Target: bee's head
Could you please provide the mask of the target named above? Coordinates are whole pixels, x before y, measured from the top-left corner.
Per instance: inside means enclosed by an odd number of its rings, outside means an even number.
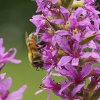
[[[44,41],[39,41],[37,44],[38,48],[37,46],[38,50],[39,50],[43,48],[44,46],[45,48],[46,42]]]

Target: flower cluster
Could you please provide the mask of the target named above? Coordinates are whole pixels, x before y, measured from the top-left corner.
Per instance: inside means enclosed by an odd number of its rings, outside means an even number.
[[[95,0],[83,0],[79,1],[75,0],[36,0],[36,2],[38,6],[37,11],[36,10],[37,15],[34,15],[30,20],[36,27],[36,32],[33,34],[39,37],[40,41],[43,41],[47,44],[41,50],[42,59],[44,63],[43,67],[45,71],[46,70],[48,74],[43,78],[42,85],[42,89],[35,94],[37,94],[43,90],[47,90],[48,92],[48,100],[50,99],[50,91],[52,91],[55,95],[59,96],[63,100],[95,100],[99,99],[100,95],[100,66],[94,66],[95,63],[100,63],[100,29],[99,31],[100,24],[100,20],[99,16],[100,12],[96,10]],[[63,78],[61,81],[57,82],[52,79],[52,76],[59,77],[57,78],[61,77]],[[39,13],[41,12],[42,14]]]
[[[10,92],[9,90],[12,84],[12,78],[11,77],[5,78],[6,73],[5,75],[5,73],[1,74],[0,75],[0,100],[22,100],[23,94],[24,90],[25,92],[26,86],[27,85],[24,85],[18,90],[11,93]],[[0,71],[1,71],[3,67],[4,67],[7,62],[9,62],[17,64],[21,63],[21,61],[14,58],[16,54],[16,49],[14,48],[9,49],[6,53],[5,51],[5,47],[3,45],[3,38],[0,38]]]

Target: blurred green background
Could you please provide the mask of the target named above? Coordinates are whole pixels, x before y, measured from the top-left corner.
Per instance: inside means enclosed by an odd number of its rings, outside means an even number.
[[[6,48],[6,52],[9,48],[13,47],[17,48],[17,53],[16,58],[22,60],[22,63],[17,65],[9,63],[8,62],[2,72],[6,72],[7,76],[11,76],[13,79],[13,84],[11,90],[11,91],[16,90],[22,86],[23,84],[27,84],[28,86],[27,90],[25,91],[23,100],[46,100],[47,94],[47,92],[42,92],[42,93],[38,95],[34,95],[35,92],[40,89],[39,87],[41,83],[41,81],[45,74],[45,72],[41,70],[40,71],[36,71],[36,69],[32,68],[32,67],[28,61],[27,54],[27,48],[25,42],[25,32],[30,32],[28,33],[35,31],[35,27],[34,26],[29,20],[35,12],[36,10],[36,3],[30,0],[0,0],[0,37],[3,37],[4,39],[4,45]],[[51,100],[58,100],[56,96],[55,98],[54,94],[51,98]]]
[[[35,95],[34,94],[38,89],[39,91],[39,86],[41,83],[42,78],[44,77],[45,73],[43,70],[38,71],[37,72],[35,68],[34,70],[28,61],[27,54],[27,48],[25,42],[25,32],[30,32],[28,33],[35,31],[35,27],[33,25],[29,20],[32,16],[34,13],[35,15],[36,7],[36,3],[30,0],[0,0],[0,37],[3,37],[4,39],[4,44],[6,48],[6,52],[9,48],[13,47],[17,48],[18,51],[16,57],[17,58],[22,60],[22,63],[18,65],[16,65],[9,63],[6,65],[2,72],[6,72],[7,74],[7,76],[11,76],[13,79],[13,84],[11,90],[11,91],[16,90],[21,86],[24,84],[27,84],[28,87],[24,94],[24,96],[23,100],[46,100],[47,94],[47,92],[42,92],[41,94]],[[60,100],[60,99],[52,94],[51,99],[52,100]],[[99,0],[97,1],[100,2]]]

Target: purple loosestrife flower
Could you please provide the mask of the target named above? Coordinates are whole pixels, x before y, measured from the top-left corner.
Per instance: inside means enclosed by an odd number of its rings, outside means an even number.
[[[36,30],[36,34],[38,34],[40,30],[40,29],[44,29],[44,26],[46,21],[44,16],[40,15],[36,15],[32,17],[33,18],[29,20],[33,23],[34,23],[37,28]]]
[[[98,14],[100,14],[100,12],[96,10],[96,6],[94,5],[96,0],[86,0],[84,6],[84,7],[88,12],[89,16],[93,19],[99,19]]]
[[[6,53],[5,51],[5,47],[3,45],[3,38],[0,38],[0,69],[2,69],[4,65],[8,62],[14,63],[17,64],[21,63],[21,61],[14,58],[16,54],[16,49],[14,48],[9,49]]]
[[[0,100],[22,100],[23,94],[24,90],[25,92],[26,86],[27,85],[24,85],[18,90],[11,93],[10,92],[9,90],[11,86],[12,82],[12,81],[11,77],[6,78],[5,80],[4,76],[5,78],[5,74],[0,74]]]
[[[66,92],[66,89],[70,88],[71,85],[73,85],[73,82],[68,82],[65,80],[64,79],[61,83],[57,83],[52,80],[48,75],[46,78],[45,76],[45,80],[44,78],[43,83],[42,90],[37,91],[36,94],[37,94],[43,91],[44,90],[48,91],[48,99],[47,100],[51,99],[50,98],[50,91],[53,91],[54,94],[62,98],[62,100],[66,100],[64,99],[68,100],[66,99],[70,100],[68,99],[73,99],[76,93],[81,90],[81,88],[85,85],[81,84],[77,85],[74,89],[73,87],[73,91],[71,93],[67,90]]]
[[[57,0],[44,0],[46,1],[40,0],[36,0],[38,7],[37,11],[35,12],[39,12],[45,10],[48,6],[49,8],[51,4],[56,4],[57,2]]]
[[[76,10],[70,17],[70,22],[71,28],[75,29],[76,28],[82,28],[83,29],[89,26],[90,24],[90,20],[87,16],[87,14],[86,10],[80,7],[81,8],[76,9]]]
[[[100,12],[96,10],[95,0],[84,0],[83,4],[79,4],[79,0],[49,0],[42,1],[44,0],[36,0],[38,7],[37,12],[41,12],[43,13],[38,15],[34,15],[30,21],[36,26],[36,31],[35,35],[39,36],[39,41],[43,41],[47,43],[46,44],[41,50],[40,49],[43,62],[44,62],[43,67],[47,72],[47,73],[46,77],[42,80],[42,85],[41,90],[36,93],[37,94],[42,91],[47,89],[48,93],[48,100],[50,99],[50,91],[52,91],[55,95],[59,96],[63,100],[98,100],[100,97],[100,93],[99,95],[100,89],[100,66],[94,67],[95,62],[96,63],[100,63],[100,20],[99,16]],[[60,82],[53,81],[52,76],[55,77],[63,77],[63,80],[59,81]],[[75,4],[78,6],[73,6]]]
[[[66,76],[69,80],[69,81],[66,79],[62,80],[62,82],[61,83],[57,83],[50,78],[50,76],[47,76],[44,78],[41,86],[42,86],[42,89],[36,92],[36,94],[37,94],[45,90],[48,91],[48,98],[47,100],[51,99],[50,98],[50,91],[51,91],[56,95],[62,98],[62,100],[79,99],[79,100],[81,99],[85,99],[85,96],[87,94],[92,90],[92,86],[90,86],[94,84],[95,87],[94,92],[98,89],[99,89],[98,85],[99,87],[98,80],[100,83],[100,79],[98,78],[97,78],[100,74],[100,66],[96,67],[97,68],[92,68],[92,64],[89,64],[89,63],[84,66],[86,67],[82,67],[84,68],[79,72],[73,67],[74,66],[68,65],[64,67],[63,66],[58,68],[57,71],[61,73],[62,75]],[[92,73],[92,76],[89,84],[88,85],[87,90],[85,87],[85,83],[86,79],[89,79],[91,75]],[[84,95],[84,97],[82,97],[76,94],[79,92],[79,94],[82,94]],[[71,89],[73,91],[67,91]],[[82,89],[81,93],[79,91]],[[83,93],[84,90],[86,94]]]

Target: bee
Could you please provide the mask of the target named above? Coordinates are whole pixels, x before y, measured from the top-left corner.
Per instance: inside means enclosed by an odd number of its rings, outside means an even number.
[[[38,68],[42,68],[43,67],[43,63],[41,53],[41,49],[45,46],[45,42],[43,41],[38,42],[35,36],[34,37],[34,33],[31,33],[29,36],[28,33],[25,34],[26,43],[28,50],[28,57],[29,61],[32,65],[34,67],[38,69]]]

